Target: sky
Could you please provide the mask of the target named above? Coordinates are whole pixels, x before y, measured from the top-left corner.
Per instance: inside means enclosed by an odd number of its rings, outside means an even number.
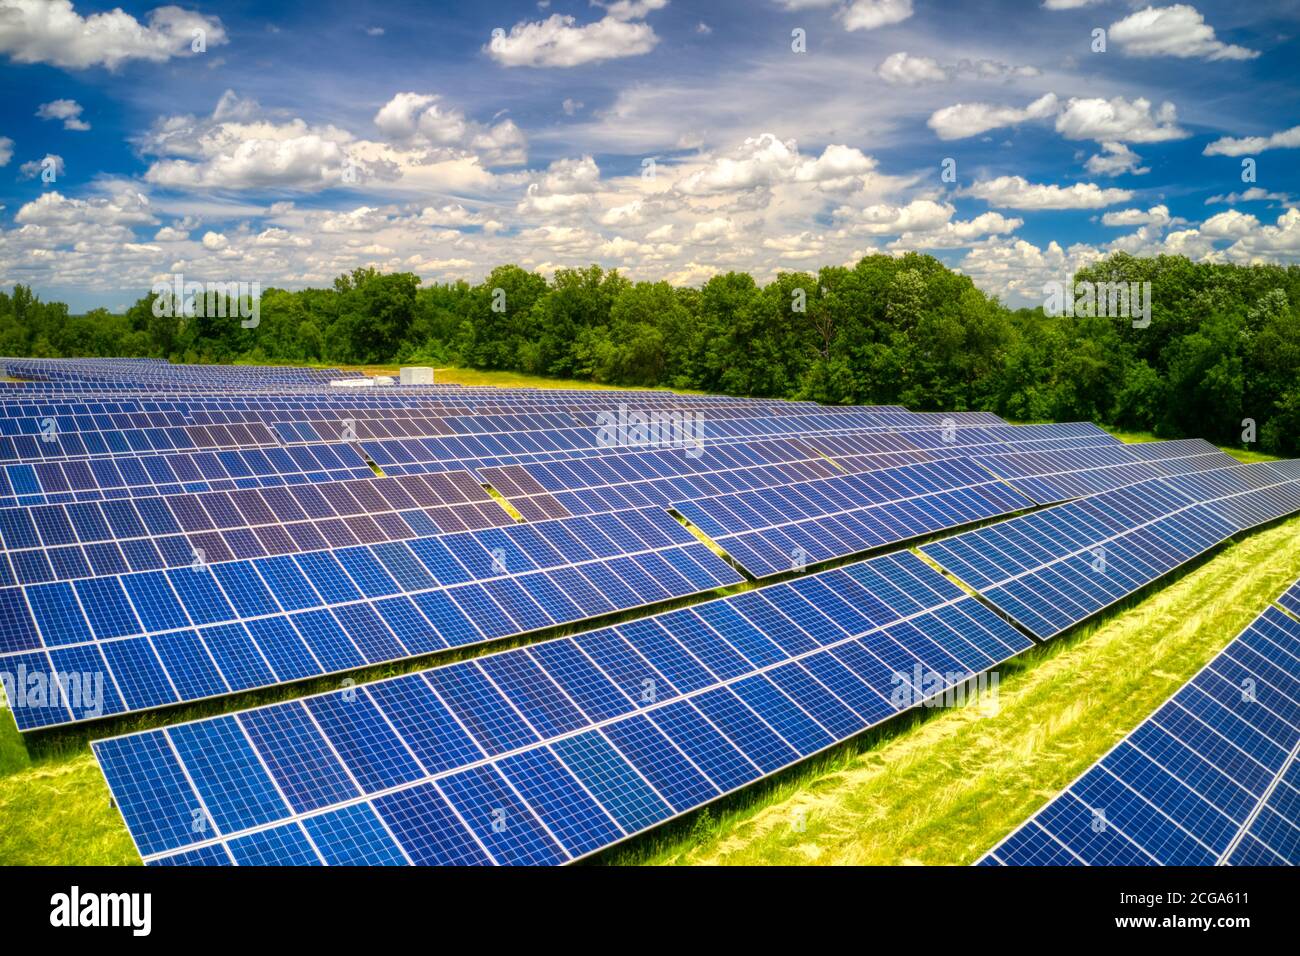
[[[1044,285],[1115,251],[1234,263],[1300,261],[1300,0],[1151,4],[1112,0],[419,0],[384,3],[248,0],[182,6],[78,0],[0,0],[0,289],[23,283],[75,310],[123,308],[178,274],[188,281],[240,281],[287,288],[324,285],[357,265],[418,274],[425,283],[482,279],[494,266],[512,262],[543,273],[596,263],[636,278],[696,287],[717,273],[743,269],[765,282],[780,272],[852,264],[869,253],[929,252],[1011,306],[1042,302]]]

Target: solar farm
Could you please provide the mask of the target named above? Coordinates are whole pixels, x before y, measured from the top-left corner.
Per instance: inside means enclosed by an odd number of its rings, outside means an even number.
[[[667,393],[433,385],[346,387],[362,373],[289,367],[183,366],[152,360],[0,359],[0,660],[9,720],[25,740],[84,740],[111,795],[114,817],[146,865],[552,865],[598,861],[799,772],[942,701],[963,700],[1008,667],[1027,669],[1096,620],[1300,511],[1300,461],[1240,461],[1200,439],[1128,444],[1090,423],[1011,424],[993,415]],[[1220,635],[1211,660],[1142,719],[1115,729],[1117,744],[1081,776],[1034,797],[1014,828],[974,836],[980,865],[1281,865],[1300,861],[1300,581],[1255,606],[1245,631]]]

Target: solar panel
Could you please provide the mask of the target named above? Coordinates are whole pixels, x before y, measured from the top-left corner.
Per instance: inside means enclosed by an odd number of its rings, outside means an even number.
[[[1283,595],[1278,600],[1278,604],[1285,608],[1294,614],[1300,617],[1300,582],[1297,582]]]
[[[104,692],[92,701],[59,694],[44,707],[13,709],[20,730],[45,727],[231,693],[489,641],[739,584],[741,577],[665,512],[649,509],[315,551],[0,588],[0,667],[11,673],[87,676],[100,682]]]
[[[1090,495],[1157,477],[1233,466],[1237,461],[1205,442],[1204,441],[1154,442],[1141,445],[1119,445],[1050,450],[975,457],[977,463],[1005,480],[1018,491],[1040,504],[1051,504]]]
[[[1300,482],[1268,462],[1153,479],[921,546],[923,552],[1039,638],[1047,639],[1105,608],[1243,530],[1300,510]]]
[[[1030,508],[1034,503],[964,458],[912,465],[849,476],[842,476],[677,503],[673,507],[727,551],[746,570],[759,579],[800,569],[807,565],[904,541],[924,534]]]
[[[1300,623],[1275,608],[1268,608],[1157,711],[1022,826],[993,848],[981,862],[991,865],[1300,865]]]
[[[358,860],[421,864],[559,864],[582,858],[778,771],[968,680],[1027,648],[1031,642],[915,557],[901,553],[613,627],[255,710],[94,742],[94,750],[141,855],[149,864],[346,862]]]

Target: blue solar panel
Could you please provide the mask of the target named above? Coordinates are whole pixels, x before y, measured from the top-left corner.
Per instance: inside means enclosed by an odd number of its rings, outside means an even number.
[[[1269,462],[1158,478],[1024,516],[923,546],[924,553],[1040,638],[1049,638],[1130,594],[1246,528],[1300,511],[1300,483]]]
[[[584,518],[545,522],[528,527],[468,531],[438,537],[220,563],[0,588],[0,650],[9,655],[58,647],[56,666],[77,674],[100,675],[108,689],[104,713],[136,710],[295,680],[553,627],[610,611],[630,609],[738,583],[742,578],[664,512],[652,510],[602,516],[603,530]],[[14,714],[22,730],[104,715],[69,712],[63,707],[17,708]],[[551,540],[577,560],[571,565],[559,550],[540,550],[537,540]]]
[[[1275,865],[1300,863],[1300,762],[1300,622],[1270,607],[1156,712],[1043,809],[991,851],[984,862],[1006,865]]]
[[[119,738],[95,746],[118,800],[129,800],[128,825],[187,806],[224,778],[227,791],[213,795],[213,831],[167,833],[139,846],[147,862],[189,858],[194,848],[221,842],[239,864],[259,860],[238,843],[250,831],[299,824],[325,862],[353,859],[363,850],[393,861],[392,848],[374,838],[372,814],[384,821],[405,862],[560,863],[586,855],[817,752],[1009,658],[1032,643],[909,553],[902,553],[606,629],[226,717]],[[195,775],[195,790],[165,797],[116,783],[148,772],[149,760],[177,735],[227,737],[222,766]],[[811,603],[838,594],[858,597],[872,617],[826,617]],[[795,601],[819,618],[815,636],[785,612]],[[311,821],[346,810],[358,818],[322,831]],[[197,747],[176,747],[185,776],[189,760],[204,760]],[[899,697],[899,686],[912,690],[924,671],[926,690]],[[296,857],[301,844],[294,836],[282,851]],[[242,795],[244,769],[252,794]]]

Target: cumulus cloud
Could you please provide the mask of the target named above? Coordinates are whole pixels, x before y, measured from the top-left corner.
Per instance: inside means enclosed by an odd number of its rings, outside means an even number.
[[[144,24],[119,8],[85,17],[77,13],[71,0],[0,0],[0,52],[23,64],[43,63],[67,69],[84,69],[98,65],[112,70],[132,60],[159,62],[195,54],[196,35],[201,35],[205,46],[210,47],[228,42],[221,20],[168,4],[150,11]]]
[[[177,116],[160,118],[138,142],[142,152],[156,158],[145,172],[145,181],[170,188],[211,189],[285,188],[307,190],[363,185],[372,181],[412,180],[412,186],[434,184],[454,188],[484,187],[492,181],[486,166],[519,164],[527,157],[523,133],[509,120],[491,126],[474,122],[457,110],[444,106],[435,94],[399,93],[379,109],[373,120],[385,140],[366,139],[331,124],[313,125],[300,118],[287,119],[267,112],[256,102],[226,91],[209,117]]]
[[[988,201],[992,205],[1005,208],[1040,210],[1093,209],[1127,201],[1132,198],[1132,191],[1115,188],[1102,188],[1092,183],[1076,183],[1066,187],[1049,184],[1034,184],[1019,176],[1003,176],[976,183],[964,190],[963,194]]]
[[[1123,143],[1109,141],[1101,142],[1102,152],[1089,157],[1085,165],[1086,171],[1093,175],[1116,176],[1126,173],[1134,175],[1143,175],[1150,172],[1150,167],[1140,167],[1141,157]]]
[[[41,104],[35,114],[38,118],[50,120],[59,120],[63,122],[64,129],[75,131],[88,131],[91,125],[80,118],[84,108],[73,99],[57,99],[50,102]]]
[[[23,205],[15,216],[15,223],[39,226],[72,225],[123,226],[154,225],[157,221],[150,209],[148,199],[142,194],[126,188],[109,197],[82,199],[66,197],[55,190],[47,191],[34,200]]]
[[[846,30],[850,31],[875,29],[901,22],[911,17],[913,13],[912,0],[853,0],[837,15]]]
[[[757,137],[746,139],[733,155],[714,158],[703,167],[686,175],[676,183],[677,190],[688,195],[702,195],[783,183],[821,184],[825,186],[842,185],[873,170],[877,161],[858,150],[844,145],[830,145],[816,158],[802,156],[793,140],[783,141],[773,134],[765,133]]]
[[[967,138],[997,128],[1014,125],[1030,120],[1043,119],[1056,113],[1059,108],[1058,98],[1052,93],[1046,93],[1023,108],[993,105],[985,103],[961,103],[939,109],[930,116],[927,124],[941,139],[948,140]]]
[[[903,52],[896,52],[887,57],[877,68],[876,74],[889,85],[911,87],[952,81],[958,78],[989,80],[1002,80],[1020,77],[1031,77],[1040,74],[1036,68],[1028,66],[1015,66],[991,59],[963,59],[954,64],[945,65],[933,58],[925,56],[916,56]]]
[[[1255,231],[1259,226],[1259,220],[1253,215],[1240,212],[1236,210],[1228,210],[1211,217],[1201,224],[1200,229],[1201,234],[1215,238],[1229,238],[1238,239],[1246,236]]]
[[[1246,60],[1258,57],[1260,52],[1218,41],[1213,28],[1204,22],[1204,16],[1193,7],[1185,4],[1176,4],[1168,7],[1148,7],[1110,25],[1108,35],[1127,55],[1143,57],[1167,56],[1181,58],[1200,58],[1210,60]]]
[[[1056,120],[1056,130],[1068,139],[1091,139],[1100,142],[1127,142],[1152,143],[1185,138],[1191,134],[1177,125],[1177,111],[1174,104],[1166,101],[1153,113],[1151,101],[1140,97],[1129,101],[1119,95],[1108,100],[1100,98],[1071,98]]]
[[[1241,138],[1223,137],[1207,145],[1203,151],[1204,155],[1211,156],[1215,155],[1238,156],[1252,154],[1272,149],[1300,148],[1300,125],[1289,129],[1274,133],[1268,136],[1258,136]]]
[[[1278,217],[1274,225],[1260,227],[1251,232],[1244,234],[1224,252],[1227,259],[1242,262],[1265,262],[1283,260],[1294,262],[1300,260],[1300,211],[1292,207]]]
[[[1043,302],[1043,286],[1050,281],[1062,281],[1083,267],[1102,258],[1104,253],[1090,246],[1076,245],[1065,249],[1054,240],[1042,248],[1021,238],[992,238],[971,249],[960,262],[959,270],[970,277],[980,288],[1005,300],[1022,304]]]
[[[640,20],[650,12],[668,5],[666,0],[642,0],[635,2],[621,0],[606,7],[606,16],[597,21],[579,26],[574,16],[553,14],[545,20],[517,23],[507,32],[503,29],[494,30],[492,38],[483,49],[493,60],[505,67],[549,67],[566,68],[613,59],[643,55],[655,47],[660,40],[653,28]]]
[[[490,126],[471,121],[460,111],[443,105],[439,94],[404,92],[397,94],[376,113],[374,120],[376,127],[390,140],[406,146],[459,149],[481,155],[487,165],[518,165],[526,160],[527,143],[524,135],[511,119]]]
[[[1156,205],[1144,211],[1136,208],[1104,213],[1102,220],[1103,225],[1110,226],[1131,226],[1168,224],[1171,220],[1168,208],[1163,205]]]

